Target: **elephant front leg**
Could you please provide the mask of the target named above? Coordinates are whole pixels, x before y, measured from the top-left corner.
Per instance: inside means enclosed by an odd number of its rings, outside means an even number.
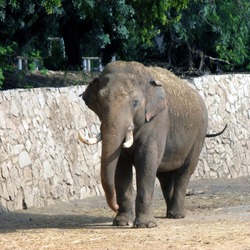
[[[134,214],[133,211],[133,197],[132,176],[133,176],[132,171],[132,163],[127,162],[127,159],[123,159],[121,156],[120,158],[117,165],[116,171],[115,182],[116,188],[117,200],[119,207],[118,213],[117,214],[113,221],[113,225],[116,226],[122,226],[133,225]]]
[[[138,228],[149,228],[156,227],[157,225],[156,221],[153,215],[152,206],[152,201],[154,188],[155,180],[155,174],[156,174],[154,170],[150,168],[145,171],[145,169],[138,168],[136,169],[137,183],[137,187],[136,208],[136,217],[134,222],[134,226]]]

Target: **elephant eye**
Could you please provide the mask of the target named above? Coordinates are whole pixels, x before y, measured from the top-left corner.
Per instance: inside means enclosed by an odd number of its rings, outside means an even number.
[[[133,107],[137,107],[139,104],[140,103],[139,100],[134,100],[132,103]]]

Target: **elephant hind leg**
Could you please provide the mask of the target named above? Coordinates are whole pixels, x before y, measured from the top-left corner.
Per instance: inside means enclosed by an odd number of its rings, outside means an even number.
[[[159,178],[160,183],[167,206],[167,210],[166,217],[168,218],[172,218],[177,219],[186,217],[185,216],[185,211],[184,206],[186,193],[188,185],[189,180],[194,170],[196,165],[197,165],[198,159],[197,159],[189,163],[185,163],[182,167],[177,170],[170,172],[158,172],[157,174],[158,180]]]
[[[171,206],[172,197],[174,192],[174,172],[157,172],[157,177],[159,180],[163,194],[166,204],[167,208]]]
[[[174,186],[172,198],[169,203],[169,205],[167,208],[167,218],[172,218],[177,219],[184,218],[185,216],[185,210],[184,206],[186,193],[187,188],[189,179],[190,179],[190,176],[183,176],[178,173],[174,173],[176,174],[174,180]]]
[[[197,159],[187,162],[185,162],[181,168],[173,172],[173,184],[174,182],[173,194],[168,206],[167,211],[167,218],[172,218],[177,219],[186,217],[185,216],[185,207],[184,209],[185,198],[190,178],[198,162],[198,158],[195,158]]]

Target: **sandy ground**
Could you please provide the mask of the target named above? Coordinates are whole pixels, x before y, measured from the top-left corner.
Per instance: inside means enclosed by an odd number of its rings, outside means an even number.
[[[194,181],[189,184],[190,191],[186,199],[187,216],[183,219],[176,220],[164,218],[165,212],[165,204],[160,189],[156,187],[154,198],[154,213],[157,219],[158,227],[151,229],[137,229],[129,227],[124,227],[120,228],[111,226],[114,214],[111,210],[107,208],[104,197],[97,197],[74,201],[67,203],[58,202],[50,207],[42,208],[36,208],[0,215],[0,249],[103,249],[127,249],[125,250],[135,249],[223,249],[231,250],[238,249],[250,249],[250,177],[246,177],[233,180],[204,180]]]

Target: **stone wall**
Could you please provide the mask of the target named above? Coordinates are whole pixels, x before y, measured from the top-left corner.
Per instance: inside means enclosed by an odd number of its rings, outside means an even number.
[[[197,89],[207,105],[209,120],[208,133],[218,132],[221,131],[226,123],[228,126],[226,130],[221,136],[213,138],[206,138],[205,142],[198,166],[192,178],[237,178],[237,177],[250,175],[250,75],[236,74],[232,74],[230,75],[213,75],[196,78],[189,80],[189,82],[193,87]]]
[[[100,161],[101,145],[85,146],[77,140],[77,129],[88,124],[95,133],[99,124],[98,120],[78,96],[85,88],[81,87],[57,88],[45,88],[26,90],[12,90],[0,92],[0,213],[7,210],[15,210],[38,206],[45,206],[51,204],[57,199],[64,201],[68,201],[72,199],[81,199],[103,193],[100,183]],[[228,123],[228,128],[222,136],[214,138],[207,138],[198,167],[192,178],[216,178],[220,177],[233,178],[250,174],[250,75],[223,75],[221,76],[207,76],[190,80],[190,84],[198,90],[205,100],[209,111],[209,132],[218,132]]]
[[[14,210],[36,206],[44,206],[53,203],[55,199],[59,199],[63,201],[68,201],[72,199],[82,199],[86,197],[103,193],[100,183],[99,173],[100,151],[101,146],[99,145],[88,147],[78,141],[77,136],[77,129],[88,124],[92,124],[92,130],[95,131],[98,121],[92,113],[78,96],[83,92],[84,87],[70,87],[68,88],[46,88],[26,90],[12,90],[0,92],[0,210]]]

